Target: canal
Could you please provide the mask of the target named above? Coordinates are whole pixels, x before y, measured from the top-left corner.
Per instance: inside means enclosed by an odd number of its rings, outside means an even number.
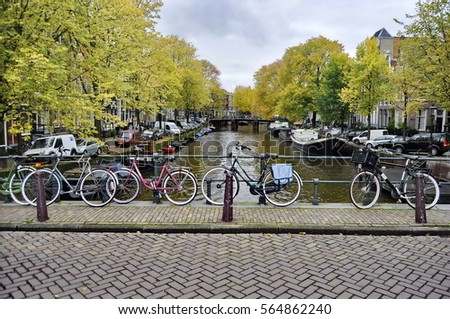
[[[224,130],[210,133],[187,145],[179,151],[179,155],[214,156],[224,156],[232,151],[235,144],[239,142],[251,148],[253,152],[246,151],[240,155],[247,157],[256,156],[265,153],[275,153],[281,155],[298,157],[304,155],[293,149],[291,143],[272,136],[265,125],[260,125],[260,132],[254,132],[253,126],[239,126],[238,131]],[[333,159],[296,159],[282,158],[275,161],[279,163],[291,163],[304,182],[304,186],[299,201],[312,204],[314,187],[313,180],[319,179],[318,194],[320,203],[335,203],[339,202],[346,203],[350,202],[348,191],[349,187],[349,182],[355,171],[354,165],[349,161]],[[180,158],[177,163],[181,165],[190,167],[200,180],[209,168],[231,163],[230,159],[222,158]],[[248,174],[257,178],[260,170],[260,160],[256,158],[243,158],[239,160]],[[258,197],[251,195],[245,183],[241,183],[240,194],[235,198],[235,203],[258,203]],[[197,201],[204,201],[199,190]],[[387,195],[387,200],[393,201]]]

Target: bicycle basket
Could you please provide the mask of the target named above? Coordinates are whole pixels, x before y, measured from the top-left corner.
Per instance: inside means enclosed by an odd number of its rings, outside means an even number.
[[[362,150],[364,151],[357,151],[353,152],[351,162],[356,164],[360,164],[364,166],[368,166],[372,167],[376,166],[379,157],[374,153],[370,151],[366,150]]]
[[[275,164],[271,165],[272,175],[274,178],[275,183],[279,185],[285,185],[292,182],[293,178],[293,172],[292,165],[290,164]]]
[[[433,170],[427,167],[427,162],[423,160],[411,160],[409,164],[410,169],[411,169],[414,171],[418,171],[428,173],[430,174],[432,171]]]

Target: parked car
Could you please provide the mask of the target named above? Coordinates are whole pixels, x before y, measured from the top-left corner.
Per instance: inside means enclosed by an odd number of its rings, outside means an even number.
[[[101,152],[101,148],[99,144],[95,141],[90,139],[82,138],[78,138],[80,139],[76,139],[77,147],[77,153],[81,155],[82,154],[91,155],[96,154],[100,154]]]
[[[350,131],[346,132],[344,136],[350,141],[352,141],[354,137],[355,137],[361,134],[364,131],[354,130],[348,130]]]
[[[363,145],[369,148],[378,148],[391,147],[393,138],[394,139],[399,138],[399,136],[397,135],[382,135],[370,140],[367,140]]]
[[[362,144],[366,142],[368,138],[369,131],[367,130],[366,130],[354,137],[352,141],[356,144]],[[388,135],[388,131],[384,129],[380,130],[371,130],[370,133],[371,138],[373,139],[383,135]]]
[[[162,121],[164,122],[155,121],[154,126],[155,128],[163,130],[165,135],[177,135],[181,134],[181,131],[179,127],[173,122],[165,121],[167,122]],[[160,128],[160,124],[162,125]]]
[[[414,135],[406,141],[400,140],[402,139],[397,140],[392,144],[392,148],[398,153],[421,152],[430,152],[431,156],[440,155],[450,150],[450,133],[420,133]]]
[[[136,144],[141,140],[141,136],[138,131],[132,130],[124,130],[119,137],[116,138],[115,142],[115,146],[118,147],[129,147]]]
[[[23,153],[23,156],[43,156],[55,154],[59,153],[61,148],[63,155],[75,155],[77,152],[77,146],[76,141],[74,135],[70,134],[65,134],[63,135],[59,135],[43,137],[39,138],[32,142],[31,146],[28,150]]]

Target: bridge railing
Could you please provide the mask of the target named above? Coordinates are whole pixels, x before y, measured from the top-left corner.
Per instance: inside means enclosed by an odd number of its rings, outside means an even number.
[[[158,154],[153,154],[140,155],[132,154],[108,155],[102,155],[98,156],[97,163],[106,162],[119,162],[126,165],[131,157],[135,158],[137,157],[139,165],[143,168],[149,169],[148,176],[156,176],[158,173],[158,159],[168,156],[178,159],[192,159],[210,161],[223,160],[229,158],[229,156],[221,155],[184,155],[180,154],[168,155]],[[441,188],[441,194],[450,194],[450,157],[421,157],[420,160],[426,161],[433,174],[439,181]],[[277,160],[282,161],[293,162],[297,165],[307,164],[313,161],[321,161],[330,165],[336,164],[336,166],[346,165],[351,166],[351,157],[330,156],[288,155],[279,155]],[[318,205],[320,197],[320,193],[325,185],[349,185],[354,175],[349,175],[347,179],[337,180],[314,177],[305,179],[303,176],[302,180],[305,186],[310,187],[309,193],[311,194],[310,202]],[[0,156],[0,186],[7,182],[7,177],[10,170],[14,169],[14,159],[10,156]],[[394,156],[381,157],[382,165],[397,167],[399,170],[404,168],[401,162],[402,158]],[[253,160],[262,167],[261,162],[263,156],[257,155],[239,155],[239,159]],[[48,161],[50,157],[35,157],[36,161]],[[210,167],[221,166],[218,162]],[[390,179],[394,183],[398,183],[399,180]],[[202,176],[197,175],[197,179],[201,180]],[[78,156],[71,156],[67,159],[77,157]],[[91,162],[95,165],[95,160]],[[202,164],[197,162],[197,166]]]

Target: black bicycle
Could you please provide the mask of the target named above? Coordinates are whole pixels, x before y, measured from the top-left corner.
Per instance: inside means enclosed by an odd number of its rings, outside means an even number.
[[[391,196],[395,199],[404,199],[412,208],[416,208],[416,184],[417,174],[421,173],[423,176],[424,187],[423,191],[425,200],[425,208],[430,210],[437,202],[440,195],[439,185],[433,176],[425,169],[426,163],[417,156],[400,155],[406,160],[399,184],[397,185],[390,181],[379,165],[379,157],[374,150],[369,149],[353,152],[351,161],[358,165],[358,172],[351,181],[350,188],[350,197],[353,204],[357,207],[362,209],[371,208],[379,199],[381,191],[381,182],[385,183],[391,191]]]
[[[264,154],[260,157],[263,162],[262,169],[258,177],[252,178],[249,174],[246,169],[241,166],[238,158],[241,151],[247,150],[252,151],[249,147],[242,145],[238,142],[235,146],[236,154],[227,154],[233,159],[231,166],[223,166],[210,169],[203,177],[201,183],[201,189],[203,194],[209,203],[216,205],[223,205],[224,201],[226,174],[231,174],[233,182],[233,198],[239,193],[240,187],[240,180],[246,183],[252,195],[259,195],[264,197],[270,203],[276,206],[288,206],[297,200],[301,192],[303,184],[302,180],[298,173],[294,171],[290,164],[276,164],[268,165],[269,162],[277,158],[278,154]]]

